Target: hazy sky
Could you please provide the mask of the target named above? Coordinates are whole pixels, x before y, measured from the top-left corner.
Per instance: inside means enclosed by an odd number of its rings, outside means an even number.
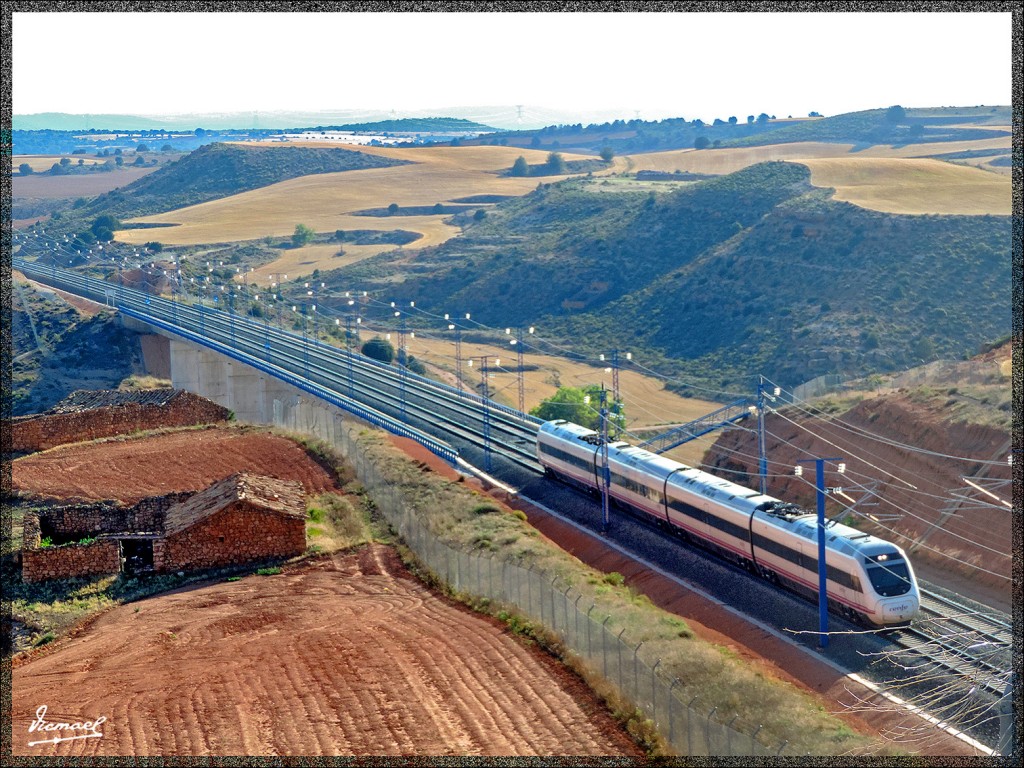
[[[699,117],[705,120],[760,113],[805,116],[811,109],[826,115],[901,103],[904,107],[1011,103],[1011,14],[857,13],[695,13],[498,13],[328,13],[239,14],[223,13],[16,13],[13,17],[13,113],[20,115],[48,112],[162,115],[285,110],[320,111],[358,109],[410,112],[449,106],[524,105],[528,115],[548,109],[619,110],[625,118]]]

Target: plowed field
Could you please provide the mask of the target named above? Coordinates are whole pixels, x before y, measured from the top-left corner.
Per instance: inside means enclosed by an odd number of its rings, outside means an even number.
[[[130,504],[146,497],[182,491],[198,491],[236,472],[244,471],[302,483],[307,494],[317,494],[334,489],[334,482],[330,474],[313,460],[294,442],[275,435],[232,428],[207,428],[132,439],[67,445],[18,459],[12,463],[12,482],[19,491],[57,498],[116,499]]]
[[[495,623],[434,595],[404,570],[392,549],[374,544],[355,553],[312,561],[273,577],[254,577],[171,593],[116,608],[97,619],[89,631],[53,647],[52,651],[18,666],[13,673],[13,752],[22,755],[639,755],[638,750],[579,680],[535,648],[528,647]],[[105,717],[96,737],[31,745],[54,734],[28,731],[43,704],[47,722],[74,722]]]

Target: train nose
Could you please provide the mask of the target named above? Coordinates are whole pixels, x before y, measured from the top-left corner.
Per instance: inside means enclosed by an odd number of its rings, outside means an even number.
[[[887,622],[900,621],[908,621],[914,617],[918,612],[919,606],[917,599],[909,597],[905,597],[897,600],[886,601],[882,606],[882,612]]]

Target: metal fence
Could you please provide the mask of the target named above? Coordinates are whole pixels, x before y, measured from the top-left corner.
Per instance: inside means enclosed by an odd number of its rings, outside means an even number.
[[[739,722],[738,718],[701,704],[700,697],[683,694],[681,682],[668,674],[658,659],[653,659],[622,630],[616,632],[608,627],[611,616],[601,615],[582,593],[541,570],[509,562],[496,553],[485,555],[458,551],[436,538],[413,512],[414,506],[387,479],[359,445],[353,434],[358,428],[318,408],[303,419],[290,419],[292,426],[311,433],[335,447],[349,461],[377,508],[423,565],[455,592],[487,600],[556,635],[564,646],[581,659],[585,666],[614,685],[621,695],[646,715],[678,754],[694,756],[781,755],[787,743],[770,748],[757,739],[760,727]]]

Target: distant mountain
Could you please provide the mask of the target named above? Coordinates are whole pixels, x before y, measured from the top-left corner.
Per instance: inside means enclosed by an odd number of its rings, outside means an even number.
[[[511,105],[494,106],[468,106],[435,108],[401,112],[373,110],[281,111],[261,111],[164,115],[44,113],[12,116],[13,130],[57,130],[80,131],[94,129],[140,130],[157,129],[193,131],[197,128],[217,130],[230,129],[287,129],[334,125],[359,125],[408,119],[422,120],[442,117],[467,121],[494,130],[530,129],[555,124],[614,119],[621,116],[622,112],[597,111],[581,112],[531,108],[520,109]]]
[[[984,126],[1009,126],[1012,120],[1011,108],[1007,106],[910,109],[895,106],[885,109],[876,109],[844,114],[815,120],[801,121],[783,125],[768,135],[751,136],[723,142],[726,146],[744,146],[798,142],[834,142],[864,145],[964,141],[1010,136],[1010,131],[988,128]]]
[[[480,224],[468,222],[465,234],[396,265],[385,255],[331,274],[330,281],[381,288],[434,312],[470,311],[475,319],[490,326],[536,325],[569,347],[592,357],[613,347],[643,352],[644,358],[715,389],[747,390],[757,372],[792,386],[829,372],[856,375],[895,370],[937,357],[957,358],[1010,331],[1010,216],[916,216],[879,213],[830,199],[833,192],[812,187],[805,166],[775,161],[662,194],[619,191],[607,181],[576,180],[542,186],[524,198],[498,204]]]

